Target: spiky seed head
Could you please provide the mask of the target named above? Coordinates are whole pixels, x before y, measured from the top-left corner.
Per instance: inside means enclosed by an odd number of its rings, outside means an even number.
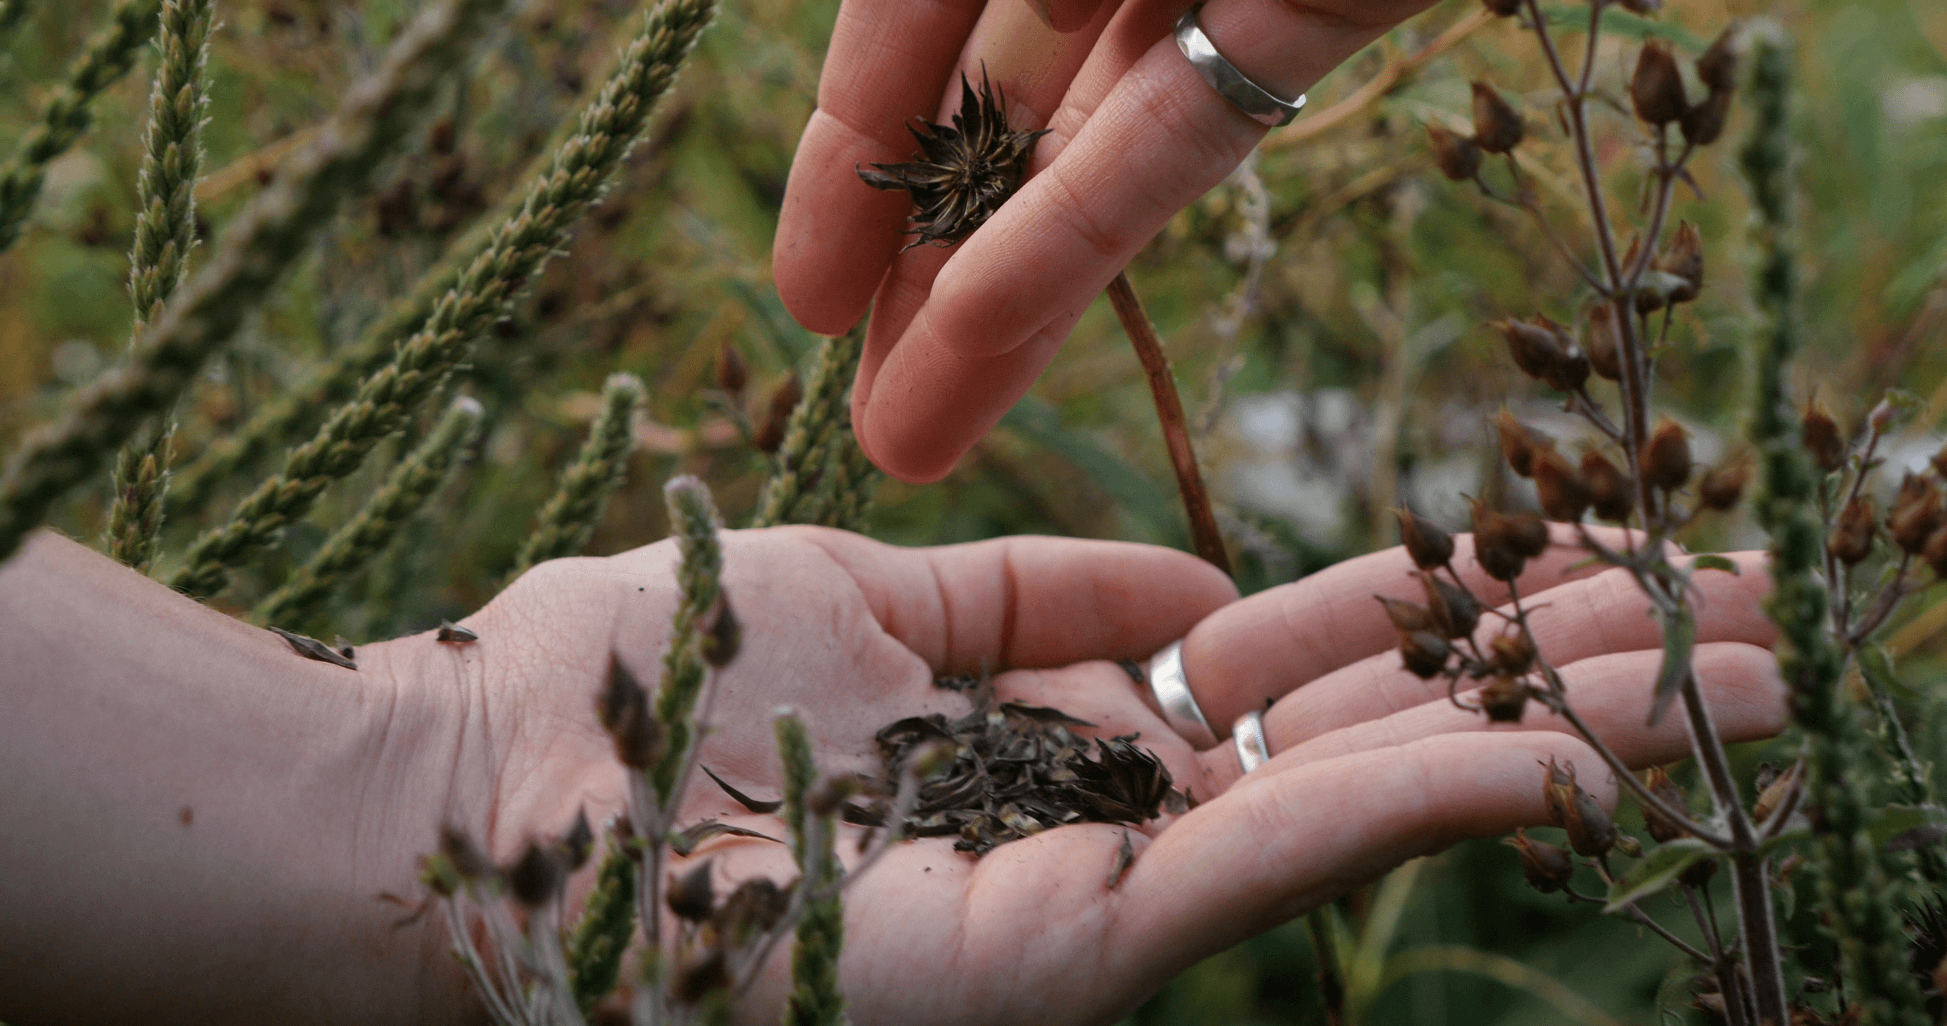
[[[917,237],[905,249],[928,243],[948,247],[972,234],[1019,188],[1039,137],[1047,130],[1016,132],[1007,125],[1005,92],[991,85],[983,66],[983,82],[977,91],[962,72],[962,108],[951,117],[951,125],[932,124],[918,119],[907,125],[920,148],[912,161],[856,169],[861,180],[877,189],[908,191],[917,209],[909,218],[909,233]]]

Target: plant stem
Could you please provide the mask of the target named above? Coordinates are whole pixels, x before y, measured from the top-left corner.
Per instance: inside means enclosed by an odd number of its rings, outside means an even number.
[[[1229,576],[1232,570],[1197,462],[1181,401],[1162,345],[1124,271],[1114,278],[1106,291],[1146,373],[1191,530],[1194,547],[1198,555]]]

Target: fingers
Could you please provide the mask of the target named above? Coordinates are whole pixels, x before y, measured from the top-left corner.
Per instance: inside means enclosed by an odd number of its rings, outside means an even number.
[[[1101,6],[1103,0],[1026,0],[1029,6],[1045,24],[1059,32],[1074,32],[1087,25]]]
[[[1191,811],[1162,832],[1134,863],[1120,884],[1113,917],[1118,956],[1132,979],[1162,979],[1200,958],[1294,917],[1376,877],[1409,858],[1438,851],[1462,839],[1494,835],[1546,821],[1538,762],[1572,761],[1583,770],[1581,783],[1606,805],[1613,805],[1616,785],[1591,749],[1575,738],[1550,732],[1449,734],[1313,763],[1248,781]]]
[[[902,244],[908,196],[866,188],[853,171],[858,164],[907,160],[914,146],[905,124],[912,117],[932,114],[949,84],[957,57],[983,6],[978,0],[844,0],[837,18],[820,82],[818,106],[807,125],[792,166],[780,218],[773,269],[780,295],[792,315],[811,330],[833,335],[845,333],[862,315],[894,254]]]
[[[782,527],[823,550],[851,576],[880,626],[941,673],[996,672],[1011,668],[1046,668],[1092,659],[1143,659],[1180,636],[1207,613],[1236,598],[1233,586],[1225,575],[1193,556],[1174,550],[1128,543],[1032,537],[1015,537],[927,549],[901,549],[838,530]]]

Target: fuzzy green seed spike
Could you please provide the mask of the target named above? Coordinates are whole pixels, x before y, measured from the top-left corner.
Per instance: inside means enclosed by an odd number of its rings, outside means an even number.
[[[527,183],[450,246],[442,259],[420,277],[412,289],[308,381],[270,401],[235,432],[216,443],[178,477],[169,500],[172,512],[199,509],[229,476],[277,449],[317,412],[343,401],[423,328],[441,299],[456,287],[482,254],[532,211],[553,226],[565,247],[567,229],[605,190],[716,10],[717,0],[663,0],[645,14],[639,30],[622,50],[616,69],[573,122],[575,130],[538,162]],[[531,199],[538,195],[547,199],[537,208]]]
[[[163,0],[157,42],[161,63],[151,92],[144,158],[137,180],[138,212],[129,283],[134,312],[131,348],[138,342],[146,323],[158,314],[185,277],[188,253],[196,244],[194,187],[201,173],[203,154],[201,135],[206,107],[208,43],[213,24],[213,0]],[[167,493],[173,432],[171,427],[124,446],[115,474],[109,531],[109,554],[144,573],[155,557]]]
[[[48,165],[73,146],[92,124],[91,105],[98,95],[121,79],[132,68],[143,44],[152,37],[162,0],[119,0],[109,13],[109,24],[95,34],[69,71],[65,84],[44,104],[36,124],[24,134],[6,163],[0,166],[0,253],[16,243],[41,191]],[[20,15],[12,9],[21,0],[8,0],[8,10],[0,13],[0,20],[15,21]]]
[[[523,544],[511,576],[517,576],[539,562],[579,553],[595,530],[610,495],[623,483],[634,439],[633,428],[635,414],[643,401],[644,385],[632,374],[611,375],[603,390],[601,410],[575,462],[564,472],[557,490],[541,509],[536,527]]]
[[[821,345],[803,397],[791,414],[783,442],[777,454],[775,472],[765,485],[752,526],[766,527],[792,523],[807,523],[856,530],[863,520],[878,473],[859,448],[850,424],[849,391],[862,352],[863,330],[858,328],[848,335],[828,339]]]
[[[843,872],[836,853],[836,815],[817,816],[807,808],[807,796],[818,778],[810,738],[801,718],[788,710],[777,717],[774,727],[784,771],[783,817],[790,830],[792,850],[801,872],[800,887],[807,888],[803,914],[798,923],[791,957],[793,986],[782,1021],[788,1026],[838,1026],[846,1021],[843,998],[838,986],[838,966],[844,940],[843,906],[839,886]]]
[[[464,396],[453,404],[425,440],[392,470],[386,480],[359,511],[326,541],[310,560],[253,610],[250,619],[260,624],[300,624],[337,585],[364,569],[387,547],[407,521],[425,504],[477,440],[483,412],[478,401]]]
[[[614,990],[620,976],[621,963],[636,926],[635,901],[635,862],[616,844],[612,844],[598,871],[597,882],[572,933],[567,953],[574,996],[583,1015],[587,1016],[595,1004]]]
[[[1828,631],[1828,589],[1820,575],[1823,538],[1815,497],[1819,479],[1797,438],[1783,370],[1797,349],[1796,257],[1791,246],[1792,173],[1789,126],[1790,56],[1780,31],[1765,25],[1751,31],[1753,72],[1749,92],[1754,127],[1739,157],[1758,212],[1755,243],[1761,255],[1754,299],[1767,321],[1757,337],[1755,410],[1749,432],[1761,456],[1764,486],[1755,513],[1771,537],[1773,591],[1767,609],[1780,630],[1779,666],[1790,687],[1793,717],[1806,734],[1809,749],[1806,803],[1816,810],[1815,861],[1826,918],[1836,936],[1847,989],[1858,1007],[1862,1026],[1924,1026],[1928,1019],[1919,986],[1907,968],[1905,929],[1880,851],[1866,831],[1867,783],[1879,773],[1861,714],[1842,692],[1846,655]]]
[[[260,302],[334,215],[341,199],[366,185],[374,169],[406,139],[438,94],[437,85],[464,60],[473,43],[510,0],[450,0],[425,9],[399,37],[376,72],[353,89],[343,106],[273,183],[225,231],[206,268],[187,283],[143,333],[128,361],[77,392],[58,421],[35,432],[18,447],[0,480],[0,560],[9,556],[59,497],[96,474],[143,422],[173,405],[208,358],[232,338],[248,312]]]
[[[665,487],[665,498],[682,559],[678,568],[679,604],[672,618],[669,646],[664,658],[664,671],[656,697],[656,715],[667,731],[664,756],[651,770],[650,781],[665,802],[671,794],[697,732],[694,713],[707,675],[701,656],[701,626],[720,596],[723,556],[719,534],[720,520],[707,487],[694,477],[686,475],[673,479]]]

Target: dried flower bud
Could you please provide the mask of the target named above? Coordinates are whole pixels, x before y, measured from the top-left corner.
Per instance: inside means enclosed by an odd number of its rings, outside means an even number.
[[[1642,473],[1649,486],[1672,492],[1684,486],[1691,475],[1693,467],[1687,432],[1678,424],[1666,417],[1659,421],[1644,451]]]
[[[680,918],[693,922],[703,922],[711,917],[715,904],[711,860],[706,860],[681,876],[670,878],[666,901],[671,911]]]
[[[766,416],[753,437],[753,445],[765,454],[775,453],[782,445],[791,414],[803,397],[802,383],[794,370],[772,395]]]
[[[497,875],[497,871],[488,855],[463,829],[451,824],[447,824],[441,827],[439,842],[439,852],[462,880],[471,881],[491,879]]]
[[[1684,303],[1695,299],[1703,286],[1705,265],[1701,235],[1694,224],[1685,220],[1680,222],[1674,238],[1655,265],[1657,269],[1681,281],[1683,285],[1672,292],[1669,297],[1671,303]]]
[[[748,367],[734,343],[726,341],[721,347],[716,355],[713,371],[716,387],[734,397],[741,395],[748,382]]]
[[[1429,125],[1427,131],[1437,167],[1449,179],[1457,181],[1470,181],[1478,175],[1481,161],[1481,152],[1471,139],[1436,125]]]
[[[1626,522],[1632,513],[1635,496],[1629,478],[1599,451],[1591,450],[1583,454],[1580,473],[1589,486],[1592,508],[1597,518],[1616,523]]]
[[[1468,591],[1428,572],[1420,575],[1428,609],[1433,621],[1433,631],[1441,636],[1452,639],[1471,635],[1477,628],[1482,612],[1482,604]]]
[[[700,655],[707,664],[718,669],[728,666],[740,652],[742,636],[741,625],[729,600],[727,590],[720,590],[717,598],[704,618],[700,640]]]
[[[1688,105],[1680,72],[1668,45],[1651,39],[1644,44],[1630,84],[1631,99],[1637,116],[1649,124],[1661,125],[1681,119]]]
[[[1849,566],[1858,564],[1870,555],[1877,527],[1876,505],[1871,497],[1863,494],[1854,498],[1842,511],[1827,543],[1829,551],[1834,558]]]
[[[1620,381],[1622,377],[1620,362],[1620,336],[1613,305],[1603,302],[1591,308],[1585,340],[1587,355],[1594,373],[1610,381]]]
[[[1661,766],[1650,769],[1646,783],[1647,789],[1654,795],[1675,810],[1684,811],[1688,809],[1688,798],[1681,786],[1676,783]],[[1687,832],[1680,824],[1664,816],[1652,807],[1645,805],[1643,809],[1646,830],[1655,842],[1662,843],[1684,836]]]
[[[1521,423],[1504,407],[1496,417],[1496,429],[1504,458],[1513,472],[1523,478],[1532,477],[1537,453],[1553,451],[1555,442],[1543,434]]]
[[[534,908],[544,905],[560,893],[566,882],[567,868],[560,852],[553,846],[530,841],[519,858],[505,872],[510,891],[519,903],[527,907]]]
[[[1374,596],[1381,603],[1395,629],[1402,635],[1424,630],[1438,630],[1434,616],[1428,608],[1417,604],[1383,596]]]
[[[1528,559],[1538,556],[1546,550],[1549,540],[1547,525],[1540,517],[1527,513],[1501,514],[1475,499],[1472,504],[1477,559],[1485,572],[1497,580],[1511,581],[1518,577]]]
[[[1593,500],[1591,489],[1567,458],[1551,450],[1536,460],[1534,477],[1540,506],[1549,519],[1571,523],[1578,522]]]
[[[1763,787],[1751,810],[1752,822],[1762,823],[1780,808],[1790,804],[1803,778],[1803,762],[1794,764]]]
[[[1578,785],[1572,763],[1564,770],[1551,759],[1545,772],[1545,802],[1551,821],[1567,831],[1572,848],[1579,854],[1593,858],[1604,854],[1616,843],[1617,831],[1609,816],[1591,794]]]
[[[1698,491],[1700,504],[1705,508],[1720,511],[1729,511],[1737,506],[1752,477],[1753,469],[1748,455],[1740,454],[1729,461],[1706,472],[1700,483]]]
[[[1491,641],[1492,665],[1496,672],[1505,676],[1518,678],[1527,673],[1532,665],[1537,653],[1531,636],[1518,625],[1511,625]]]
[[[1506,154],[1521,142],[1525,129],[1519,113],[1488,84],[1477,81],[1472,84],[1472,113],[1475,132],[1474,142],[1480,149],[1493,154]]]
[[[1716,91],[1709,94],[1703,99],[1686,110],[1679,126],[1687,143],[1700,147],[1710,145],[1720,137],[1728,117],[1733,93],[1726,91]]]
[[[578,871],[586,865],[592,852],[594,844],[594,834],[584,809],[578,809],[577,817],[563,836],[560,843],[570,873]]]
[[[1454,543],[1450,534],[1431,521],[1410,510],[1402,508],[1395,511],[1399,521],[1402,544],[1416,565],[1423,570],[1430,570],[1449,564],[1454,550]]]
[[[664,727],[653,715],[647,693],[617,657],[612,656],[606,682],[597,702],[598,720],[613,738],[618,759],[631,769],[645,769],[660,757],[664,737]]]
[[[1517,829],[1513,838],[1505,842],[1516,849],[1524,878],[1529,885],[1542,893],[1554,893],[1568,886],[1575,872],[1573,861],[1566,850],[1552,844],[1528,838],[1523,830]]]
[[[1698,59],[1695,66],[1698,78],[1711,93],[1730,93],[1735,89],[1738,59],[1736,48],[1737,25],[1733,24],[1726,27]]]
[[[1933,531],[1922,550],[1922,557],[1940,580],[1947,581],[1947,525]]]
[[[1908,473],[1904,479],[1887,518],[1887,528],[1894,541],[1907,553],[1916,555],[1923,552],[1928,539],[1943,522],[1942,496],[1938,485],[1930,478]]]
[[[1436,634],[1426,631],[1418,631],[1405,636],[1401,639],[1400,651],[1405,669],[1423,679],[1429,679],[1442,673],[1452,650],[1447,641]]]
[[[1801,442],[1817,466],[1826,473],[1832,473],[1843,466],[1850,449],[1836,419],[1815,395],[1807,404],[1801,423]]]
[[[1564,326],[1541,314],[1528,321],[1503,320],[1495,323],[1507,339],[1511,355],[1522,372],[1562,392],[1574,392],[1582,386],[1590,373],[1590,361],[1568,337]]]
[[[1005,203],[1020,185],[1040,137],[1047,131],[1012,131],[1007,120],[1008,105],[1003,91],[992,87],[983,70],[983,84],[976,90],[963,73],[961,107],[947,126],[920,121],[907,127],[921,148],[910,162],[856,168],[861,180],[878,189],[908,191],[917,209],[909,218],[909,233],[917,237],[907,248],[927,243],[946,247],[971,234]]]
[[[1477,700],[1481,710],[1490,722],[1505,723],[1519,722],[1522,718],[1530,695],[1530,689],[1526,683],[1513,677],[1498,676],[1477,692]]]

